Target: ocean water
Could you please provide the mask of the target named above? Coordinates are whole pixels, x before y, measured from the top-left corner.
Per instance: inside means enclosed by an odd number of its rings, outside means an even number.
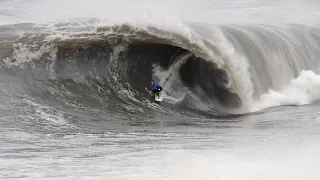
[[[151,0],[86,1],[64,0],[51,1],[43,0],[1,0],[0,6],[0,179],[36,179],[131,180],[169,179],[174,180],[284,180],[319,179],[320,153],[320,2],[316,0],[280,0],[276,1],[250,0],[165,0],[161,1]],[[162,103],[157,103],[144,88],[151,88],[150,79],[158,81],[163,86]]]

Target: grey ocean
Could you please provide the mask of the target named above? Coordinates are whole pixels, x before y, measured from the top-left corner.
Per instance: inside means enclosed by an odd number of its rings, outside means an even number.
[[[320,180],[320,2],[316,0],[284,0],[274,1],[252,0],[185,0],[157,0],[120,0],[116,1],[90,0],[59,0],[55,1],[43,0],[0,0],[0,179],[61,180],[244,180]],[[151,88],[150,79],[158,81],[163,87],[163,101],[159,104],[145,91],[145,87]]]

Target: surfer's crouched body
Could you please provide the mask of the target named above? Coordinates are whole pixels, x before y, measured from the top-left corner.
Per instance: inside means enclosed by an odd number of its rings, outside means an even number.
[[[162,87],[156,82],[153,80],[151,80],[151,82],[153,86],[154,89],[151,91],[158,96],[159,98],[160,96],[159,97],[159,92],[163,91],[162,90]]]

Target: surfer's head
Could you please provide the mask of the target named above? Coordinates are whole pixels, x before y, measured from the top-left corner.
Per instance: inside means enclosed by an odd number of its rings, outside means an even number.
[[[151,80],[151,84],[154,84],[154,80]]]

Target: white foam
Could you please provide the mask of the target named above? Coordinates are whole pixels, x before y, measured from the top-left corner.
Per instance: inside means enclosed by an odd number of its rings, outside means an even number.
[[[259,99],[253,103],[252,108],[251,106],[251,111],[259,111],[271,107],[286,105],[302,105],[309,104],[315,101],[320,100],[320,75],[316,74],[312,71],[302,71],[298,77],[290,82],[286,87],[279,91],[276,91],[271,89],[266,93],[261,95]]]
[[[39,46],[35,44],[31,45],[24,44],[20,43],[16,43],[18,44],[13,44],[13,53],[11,57],[7,57],[3,59],[7,67],[17,67],[24,68],[26,64],[27,65],[32,65],[30,66],[35,67],[34,62],[40,60],[40,59],[45,53],[49,53],[51,62],[54,62],[56,55],[57,49],[53,46],[45,45]],[[49,67],[51,71],[52,73],[53,71],[53,66],[50,65]]]
[[[22,101],[34,108],[34,114],[33,112],[32,116],[25,116],[24,115],[25,119],[34,120],[45,123],[45,124],[50,125],[65,127],[64,126],[72,127],[72,125],[68,123],[66,119],[64,118],[65,114],[65,113],[59,110],[56,110],[44,105],[39,104],[27,99],[25,99]]]

